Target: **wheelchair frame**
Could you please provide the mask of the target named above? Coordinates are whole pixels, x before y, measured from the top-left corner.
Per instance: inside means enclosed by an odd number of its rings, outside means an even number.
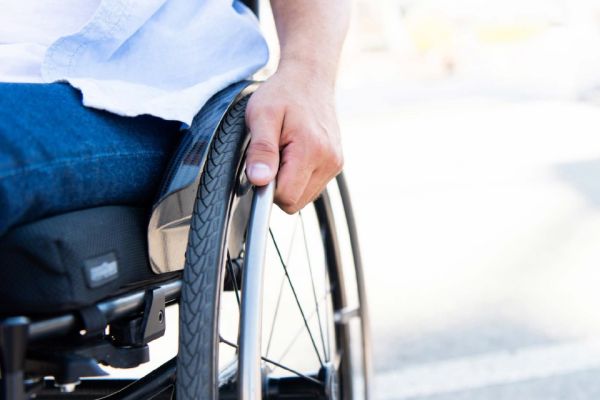
[[[26,400],[32,392],[38,393],[38,398],[45,399],[51,388],[58,386],[62,393],[71,393],[79,382],[81,368],[94,368],[80,359],[66,358],[62,370],[65,376],[78,378],[74,381],[59,382],[48,379],[27,382],[24,375],[26,354],[31,345],[67,336],[85,338],[91,335],[92,346],[86,346],[83,340],[80,354],[105,359],[110,358],[119,365],[132,367],[149,360],[147,343],[163,335],[165,328],[164,312],[166,306],[176,303],[180,298],[182,279],[173,279],[145,289],[139,290],[99,302],[95,306],[97,313],[86,318],[73,312],[38,320],[32,320],[25,316],[11,317],[0,321],[0,369],[2,373],[0,398],[7,400]],[[176,356],[149,374],[137,380],[109,379],[84,379],[77,389],[77,399],[92,399],[103,393],[115,392],[101,399],[106,400],[123,400],[170,399],[159,395],[175,385]],[[107,345],[94,349],[93,332],[104,332],[108,324],[140,314],[144,315],[141,323],[129,332],[131,336],[139,336],[139,347],[123,348]],[[337,178],[341,199],[346,213],[349,233],[359,283],[364,282],[356,228],[347,186],[342,173]],[[369,330],[364,329],[362,336],[364,362],[366,366],[366,386],[370,380],[370,341]],[[220,393],[221,398],[236,398],[237,391],[235,387],[225,386]],[[361,307],[367,308],[365,288],[361,283],[357,286]],[[262,194],[262,205],[255,206],[262,209],[263,217],[271,202],[270,195]],[[246,358],[250,363],[258,362],[261,358],[249,353]],[[246,332],[256,332],[256,327],[248,326]],[[253,298],[260,302],[260,289]],[[368,314],[364,314],[364,324],[368,326]],[[253,276],[261,276],[259,272],[253,272]],[[252,369],[249,373],[255,373],[257,369]],[[297,382],[289,381],[292,386]],[[242,368],[241,377],[245,376]]]

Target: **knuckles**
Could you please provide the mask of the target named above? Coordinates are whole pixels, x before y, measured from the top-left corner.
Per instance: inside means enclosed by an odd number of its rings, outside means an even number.
[[[286,194],[283,194],[276,196],[275,201],[278,206],[286,213],[291,215],[300,210],[300,206],[297,200],[292,198]]]
[[[284,112],[282,107],[280,105],[269,102],[264,101],[260,98],[256,97],[252,97],[250,100],[246,109],[246,119],[251,126],[254,121],[261,119],[268,122],[274,122],[282,119],[281,116]]]
[[[344,159],[343,155],[341,151],[336,151],[331,158],[332,168],[335,172],[336,175],[340,173],[343,169],[344,165]]]
[[[308,152],[310,155],[316,159],[317,163],[322,169],[338,173],[342,170],[344,164],[344,160],[340,144],[330,140],[328,136],[325,137],[321,136],[318,139],[314,140],[311,147]]]
[[[313,165],[317,169],[323,169],[338,173],[343,169],[344,161],[341,146],[338,141],[332,140],[328,132],[321,129],[316,129],[305,128],[289,131],[286,136],[294,139],[294,154],[290,153],[287,157],[302,159],[309,162],[307,164]]]

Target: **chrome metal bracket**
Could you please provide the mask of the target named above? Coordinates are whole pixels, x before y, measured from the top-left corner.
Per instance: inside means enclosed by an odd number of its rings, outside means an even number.
[[[185,262],[185,253],[187,245],[190,223],[201,175],[210,146],[226,113],[237,101],[251,93],[258,87],[256,82],[244,81],[232,85],[213,96],[196,116],[184,137],[169,167],[158,197],[158,201],[154,205],[148,228],[148,245],[149,259],[153,272],[159,274],[183,269]]]

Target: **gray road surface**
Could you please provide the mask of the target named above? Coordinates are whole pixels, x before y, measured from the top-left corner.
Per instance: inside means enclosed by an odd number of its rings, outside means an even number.
[[[352,89],[340,95],[347,164],[362,235],[372,310],[377,383],[376,394],[379,399],[487,399],[591,399],[599,396],[600,392],[600,107],[568,100],[548,100],[532,98],[507,98],[504,94],[488,96],[455,96],[391,88]]]

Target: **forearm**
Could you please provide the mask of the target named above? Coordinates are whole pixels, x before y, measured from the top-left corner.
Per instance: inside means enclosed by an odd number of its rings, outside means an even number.
[[[279,69],[294,68],[301,67],[318,79],[321,84],[330,84],[333,88],[337,72],[340,54],[343,43],[348,27],[350,12],[350,0],[271,0],[272,7],[280,44],[280,58]]]

